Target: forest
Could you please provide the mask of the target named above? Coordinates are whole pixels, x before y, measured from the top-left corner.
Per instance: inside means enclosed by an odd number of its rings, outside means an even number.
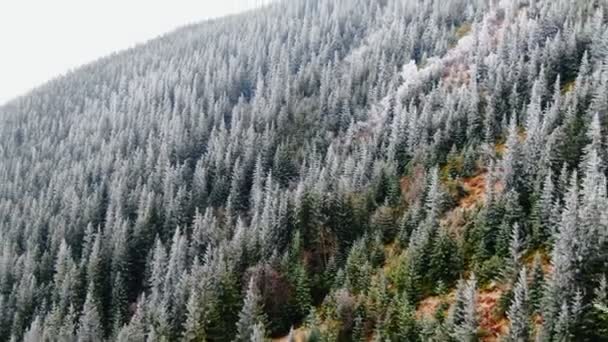
[[[248,12],[187,26],[137,47],[101,59],[54,80],[0,107],[0,341],[136,341],[330,341],[608,341],[608,0],[283,0]]]

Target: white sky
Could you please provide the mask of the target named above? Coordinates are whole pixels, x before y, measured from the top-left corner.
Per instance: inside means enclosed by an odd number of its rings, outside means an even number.
[[[184,25],[248,9],[265,0],[0,0],[0,105],[15,97],[22,95],[45,82],[70,70],[116,51],[122,50],[156,37]]]

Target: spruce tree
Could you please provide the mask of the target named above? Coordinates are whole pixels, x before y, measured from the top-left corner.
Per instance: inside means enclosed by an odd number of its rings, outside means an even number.
[[[428,274],[430,283],[434,284],[441,282],[450,287],[451,287],[458,278],[462,269],[462,258],[457,243],[450,235],[446,228],[440,228],[438,237],[434,240],[431,254]]]
[[[183,336],[185,341],[192,341],[205,340],[206,338],[205,333],[203,305],[200,296],[200,290],[197,286],[193,286],[191,290],[186,309],[187,309],[187,317],[184,326],[184,331]]]
[[[266,341],[265,336],[265,332],[264,325],[260,322],[259,322],[254,325],[253,330],[251,337],[248,341],[255,342],[262,342]],[[292,341],[289,338],[288,341]]]
[[[239,317],[236,327],[237,334],[236,339],[238,341],[248,341],[253,335],[255,331],[260,329],[264,324],[264,316],[262,303],[258,288],[254,276],[249,280],[249,284],[245,299]]]
[[[450,311],[447,321],[450,333],[450,337],[456,341],[476,341],[478,326],[476,310],[476,286],[477,282],[475,276],[471,275],[470,279],[467,281],[461,279],[457,288],[456,297],[455,301]]]
[[[298,321],[306,317],[310,310],[312,303],[311,291],[310,286],[308,275],[305,267],[300,263],[296,268],[294,276],[295,298],[294,306],[295,320]]]
[[[529,298],[527,272],[525,266],[520,271],[518,280],[515,286],[513,298],[511,305],[507,313],[507,317],[509,318],[510,324],[508,339],[510,341],[528,341],[530,337],[529,302]]]
[[[123,336],[126,338],[125,341],[142,342],[147,341],[148,323],[146,319],[146,298],[143,293],[138,299],[136,308],[134,313],[130,320],[129,324],[120,331],[125,331]]]
[[[509,255],[506,262],[503,276],[505,280],[509,281],[513,280],[514,281],[522,265],[522,256],[524,251],[520,233],[520,229],[519,224],[515,223],[512,227],[509,246]]]
[[[530,308],[532,313],[539,313],[541,308],[541,303],[544,289],[545,285],[544,276],[544,272],[542,268],[541,256],[537,253],[534,258],[533,265],[532,263],[531,281],[529,289]]]
[[[419,340],[419,330],[417,325],[414,307],[410,303],[407,295],[403,294],[399,296],[397,303],[397,331],[395,335],[396,339],[400,341],[410,341],[414,342]]]
[[[98,307],[93,298],[93,286],[91,282],[87,294],[80,318],[77,331],[77,342],[97,342],[103,340],[103,329],[101,321],[101,317],[98,310]]]

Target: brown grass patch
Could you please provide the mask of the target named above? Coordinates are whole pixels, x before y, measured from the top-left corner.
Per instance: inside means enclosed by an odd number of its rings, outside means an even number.
[[[480,330],[484,333],[480,341],[489,342],[499,341],[501,336],[504,336],[508,330],[508,320],[504,317],[496,317],[495,310],[504,291],[500,288],[496,286],[495,287],[478,293],[478,299],[477,310]]]
[[[481,341],[488,342],[499,341],[501,336],[504,336],[508,331],[508,320],[504,317],[496,317],[496,308],[503,293],[503,289],[496,285],[491,288],[479,291],[477,295],[477,313],[480,331],[482,334]],[[455,292],[453,291],[445,296],[431,296],[424,299],[419,303],[416,312],[417,319],[432,319],[435,313],[442,303],[446,302],[452,305],[455,298]]]
[[[424,299],[420,301],[416,309],[416,315],[417,319],[429,319],[433,317],[442,303],[447,303],[451,305],[454,301],[455,297],[455,292],[453,291],[448,294],[443,296],[431,296]]]
[[[463,181],[463,187],[467,193],[467,195],[459,201],[459,208],[470,209],[483,201],[485,197],[486,185],[486,179],[487,173],[483,173],[474,177],[465,179]]]

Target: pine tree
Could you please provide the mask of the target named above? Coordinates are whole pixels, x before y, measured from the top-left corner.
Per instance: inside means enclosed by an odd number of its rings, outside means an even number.
[[[552,260],[554,267],[554,278],[553,285],[557,287],[557,293],[558,298],[568,298],[572,295],[575,284],[577,264],[580,260],[578,254],[580,246],[579,226],[579,189],[577,172],[574,172],[571,179],[569,190],[565,197],[565,207],[562,213],[560,225],[553,250],[552,256]]]
[[[519,134],[516,119],[513,115],[509,123],[508,134],[506,144],[506,152],[503,158],[502,164],[503,172],[503,183],[506,189],[518,189],[517,177],[521,171],[521,149],[519,139]]]
[[[587,284],[593,280],[584,276],[593,274],[592,265],[603,262],[598,260],[594,256],[599,256],[602,245],[601,241],[598,237],[605,237],[608,230],[606,225],[605,216],[608,201],[607,182],[606,176],[603,171],[603,163],[599,154],[602,150],[602,138],[598,115],[595,115],[588,135],[590,138],[591,142],[585,149],[583,156],[582,167],[584,174],[582,185],[580,209],[580,225],[579,232],[580,236],[579,255],[583,262],[581,264],[583,280]]]
[[[397,305],[397,331],[395,337],[400,341],[419,341],[419,330],[416,322],[415,311],[412,305],[409,303],[408,296],[403,293],[399,298]]]
[[[255,342],[262,342],[266,341],[265,336],[265,332],[264,325],[260,322],[259,322],[254,325],[253,330],[251,337],[248,341]],[[289,338],[288,341],[292,341]],[[290,334],[291,336],[291,331]]]
[[[42,324],[40,316],[36,316],[36,317],[31,324],[28,329],[23,336],[23,342],[35,342],[43,340],[43,337]]]
[[[366,264],[369,264],[366,253],[365,239],[361,239],[356,241],[350,251],[346,260],[345,270],[345,274],[350,285],[349,289],[356,293],[362,291],[367,288],[369,280],[370,280],[366,271]]]
[[[554,226],[558,223],[555,222],[552,214],[555,206],[555,188],[553,180],[553,174],[549,168],[544,181],[542,191],[536,204],[534,207],[534,219],[532,233],[532,239],[535,246],[545,246],[549,243],[549,239],[553,234]]]
[[[56,336],[57,336],[58,340],[63,341],[75,341],[77,336],[76,335],[76,329],[75,325],[77,317],[77,314],[73,306],[70,306],[62,324],[60,326]],[[46,339],[52,338],[51,339],[55,337],[55,335],[48,335],[44,337],[48,338]]]
[[[143,293],[138,299],[136,309],[128,325],[124,329],[123,327],[125,341],[139,342],[143,342],[147,341],[147,331],[148,327],[146,319],[146,298]]]
[[[126,285],[121,272],[117,272],[114,283],[112,289],[112,301],[111,305],[112,311],[112,323],[114,332],[118,332],[123,325],[126,321],[128,317],[128,302]]]
[[[569,307],[565,301],[561,306],[561,307],[557,321],[555,327],[554,339],[558,341],[568,341],[572,340],[571,330],[571,326],[570,322],[571,320]]]
[[[529,304],[529,297],[527,281],[527,272],[525,266],[520,271],[518,280],[514,290],[514,294],[512,302],[507,314],[510,321],[510,326],[508,338],[509,341],[528,341],[530,338]]]
[[[237,331],[236,341],[249,341],[250,337],[253,336],[254,332],[264,325],[264,316],[261,299],[255,278],[251,277],[242,309],[239,315],[239,319],[236,325]]]
[[[89,287],[80,319],[77,332],[77,342],[97,342],[103,340],[103,330],[100,315],[97,306],[93,298],[93,286],[91,282]]]
[[[539,254],[536,254],[533,261],[531,277],[531,282],[529,290],[530,305],[530,309],[535,313],[539,313],[541,308],[541,302],[545,285],[544,276],[544,272],[542,268],[542,263]]]
[[[578,266],[581,261],[580,249],[581,239],[579,229],[580,216],[579,211],[580,204],[578,178],[577,172],[573,171],[568,192],[564,197],[565,207],[562,212],[559,226],[552,253],[552,263],[554,268],[543,296],[542,313],[544,320],[542,334],[543,338],[551,338],[551,336],[562,336],[562,338],[569,338],[569,322],[568,302],[574,295],[580,270]]]
[[[387,280],[383,273],[373,278],[369,289],[367,292],[367,300],[368,298],[367,309],[368,319],[369,319],[379,325],[385,315],[387,306],[389,301],[389,296],[387,292]]]
[[[461,280],[457,288],[456,299],[450,311],[447,322],[450,332],[450,337],[456,341],[476,341],[478,326],[476,314],[476,279],[474,275],[472,275],[468,281]]]
[[[509,247],[509,257],[506,263],[504,272],[503,277],[507,280],[516,279],[518,271],[521,267],[522,262],[521,260],[523,252],[523,244],[520,237],[520,231],[519,224],[515,223],[512,227],[512,229]]]
[[[187,309],[187,316],[184,328],[183,338],[187,341],[193,341],[204,340],[206,339],[203,318],[203,303],[201,303],[200,290],[197,286],[192,286],[186,309]]]
[[[312,300],[310,286],[307,272],[304,266],[300,263],[296,268],[294,276],[295,294],[295,300],[294,311],[296,320],[300,320],[307,316],[310,310],[312,304]]]
[[[445,203],[445,195],[441,187],[439,175],[439,171],[438,167],[433,167],[429,172],[430,178],[427,191],[426,198],[425,208],[426,210],[427,220],[431,226],[436,225],[440,215],[443,211]]]
[[[587,318],[587,325],[583,327],[594,334],[598,340],[606,339],[608,336],[608,283],[605,275],[602,275],[600,279],[598,287],[595,289],[594,293],[593,306],[590,311]]]
[[[450,235],[446,228],[440,228],[438,237],[434,241],[430,259],[428,275],[431,283],[442,282],[448,286],[451,287],[458,278],[462,269],[462,260],[458,246]]]

